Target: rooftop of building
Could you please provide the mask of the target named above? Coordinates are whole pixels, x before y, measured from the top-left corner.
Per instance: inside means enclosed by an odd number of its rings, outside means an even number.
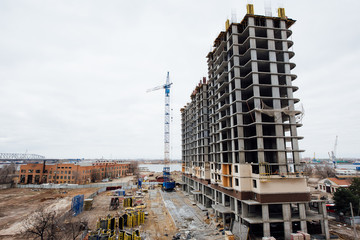
[[[213,54],[216,49],[217,46],[225,39],[227,30],[231,29],[232,25],[242,25],[245,27],[247,26],[248,20],[251,16],[252,17],[261,21],[263,21],[267,19],[269,19],[277,21],[285,21],[286,25],[286,28],[290,28],[296,21],[296,20],[289,18],[285,15],[285,11],[283,8],[279,8],[278,11],[278,17],[259,15],[257,15],[252,12],[253,11],[253,7],[252,7],[252,11],[248,8],[248,12],[240,22],[234,22],[230,23],[228,19],[226,22],[226,31],[221,31],[218,36],[214,41],[213,48],[214,48],[206,57],[208,58]],[[251,4],[249,4],[249,5],[253,6]]]
[[[334,177],[332,178],[326,178],[329,180],[339,186],[350,186],[352,181],[351,179],[341,179]]]

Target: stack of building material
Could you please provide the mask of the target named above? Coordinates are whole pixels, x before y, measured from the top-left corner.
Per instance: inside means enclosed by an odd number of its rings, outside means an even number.
[[[93,199],[85,199],[84,202],[84,210],[87,211],[91,210],[92,209]]]
[[[225,231],[225,240],[235,240],[234,236],[231,231]]]
[[[146,204],[142,204],[138,205],[134,208],[137,210],[141,209],[145,209],[146,208]]]
[[[300,231],[298,231],[298,233],[303,235],[303,239],[306,240],[310,240],[311,239],[310,234]]]
[[[300,233],[292,233],[291,236],[291,240],[304,240],[304,236]]]

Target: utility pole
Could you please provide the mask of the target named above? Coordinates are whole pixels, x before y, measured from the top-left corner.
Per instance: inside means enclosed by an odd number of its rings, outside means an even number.
[[[353,226],[355,239],[358,239],[358,236],[356,228],[354,216],[353,211],[352,203],[350,201],[350,208],[352,217],[352,221],[351,221]]]

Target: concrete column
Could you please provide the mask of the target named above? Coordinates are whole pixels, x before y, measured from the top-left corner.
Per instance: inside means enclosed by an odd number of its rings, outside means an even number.
[[[263,228],[263,236],[266,237],[270,237],[271,235],[270,231],[269,214],[269,209],[268,205],[264,204],[263,206],[262,204],[262,212]]]
[[[300,223],[301,227],[301,231],[306,232],[307,232],[307,226],[306,217],[306,213],[305,204],[304,203],[300,203],[298,204],[299,208],[299,216],[301,220]]]
[[[270,227],[270,223],[268,222],[264,222],[263,225],[263,236],[266,237],[271,237]]]
[[[284,226],[284,235],[285,239],[290,239],[292,231],[291,216],[291,211],[290,204],[283,204],[282,207],[283,212]]]
[[[238,201],[235,197],[234,200],[234,206],[236,216],[238,213],[238,202],[236,201]]]
[[[292,227],[292,225],[290,221],[286,221],[285,223],[284,221],[284,235],[285,239],[291,239]]]
[[[234,200],[235,217],[235,220],[238,221],[240,220],[239,216],[240,214],[238,212],[238,202],[237,201],[239,200],[235,199]]]
[[[305,221],[300,221],[301,228],[301,232],[302,231],[307,233],[307,222]]]
[[[328,223],[328,219],[325,219],[321,221],[322,234],[324,234],[326,238],[326,240],[329,240],[330,238],[329,228]]]
[[[222,205],[225,206],[225,194],[221,193],[222,199]]]
[[[291,219],[291,211],[290,204],[282,204],[283,216],[284,221],[290,221]]]
[[[269,209],[268,205],[264,204],[263,206],[262,204],[262,219],[264,222],[268,222],[269,220]]]
[[[244,218],[248,216],[248,205],[242,202],[241,205],[242,203],[242,215],[241,213],[242,218]]]
[[[225,226],[225,213],[220,213],[222,214],[223,222],[224,228]]]
[[[324,220],[326,218],[327,220],[327,216],[326,203],[325,202],[321,202],[320,212],[323,216]]]
[[[326,238],[326,240],[330,239],[329,229],[327,215],[326,206],[325,202],[321,202],[320,205],[321,203],[320,207],[320,211],[322,215],[323,219],[321,222],[322,235],[323,234],[324,234]]]
[[[305,204],[303,203],[299,203],[299,215],[301,220],[305,220],[306,218],[306,213]]]

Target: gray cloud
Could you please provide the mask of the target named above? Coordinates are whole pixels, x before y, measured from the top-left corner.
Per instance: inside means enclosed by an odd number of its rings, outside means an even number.
[[[224,29],[224,22],[235,10],[239,21],[244,16],[246,3],[228,0],[170,1],[159,0],[151,1],[17,1],[5,0],[0,2],[0,96],[0,152],[29,152],[42,154],[48,157],[72,157],[159,158],[163,157],[163,91],[145,93],[146,89],[163,84],[168,70],[174,83],[172,91],[173,125],[173,158],[181,158],[179,109],[189,101],[190,93],[201,78],[207,75],[206,56],[218,32]],[[292,27],[295,56],[293,60],[297,65],[293,72],[299,76],[294,82],[300,89],[294,95],[302,100],[306,113],[299,134],[305,137],[299,144],[306,151],[302,156],[311,156],[315,151],[319,157],[326,157],[334,144],[335,136],[339,135],[339,156],[350,157],[360,156],[357,137],[360,132],[358,121],[359,87],[357,68],[360,51],[358,42],[360,30],[355,27],[357,13],[360,3],[352,1],[290,1],[284,2],[287,15],[299,21]],[[264,14],[263,1],[255,1],[255,13]]]

